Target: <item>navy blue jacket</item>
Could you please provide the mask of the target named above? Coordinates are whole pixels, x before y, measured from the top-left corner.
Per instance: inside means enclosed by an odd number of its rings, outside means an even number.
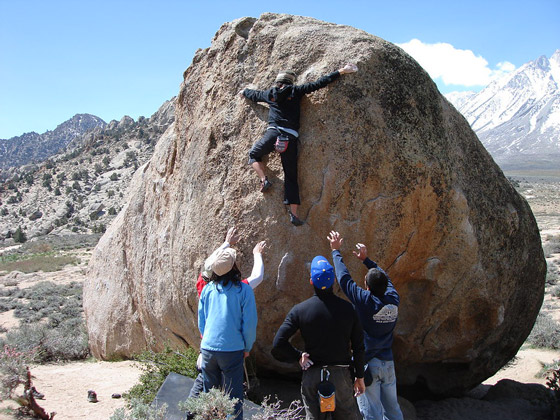
[[[293,129],[298,132],[300,124],[300,102],[304,95],[311,93],[326,86],[340,77],[340,73],[336,71],[315,81],[301,85],[286,85],[281,89],[274,87],[264,91],[248,89],[243,90],[244,96],[254,102],[266,102],[269,106],[269,110],[268,123],[272,126],[276,126]]]
[[[339,251],[336,250],[332,252],[336,275],[342,290],[355,307],[364,330],[366,362],[374,358],[385,360],[393,360],[392,347],[394,330],[398,315],[399,296],[388,275],[388,286],[385,294],[381,299],[375,296],[370,291],[360,288],[351,277]],[[384,272],[377,264],[368,258],[365,258],[364,263],[368,269],[376,268]]]

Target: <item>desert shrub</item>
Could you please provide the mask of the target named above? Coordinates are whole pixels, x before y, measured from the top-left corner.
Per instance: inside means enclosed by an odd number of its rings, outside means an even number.
[[[305,418],[304,408],[301,401],[297,400],[291,403],[288,408],[282,409],[281,406],[282,401],[277,399],[274,403],[270,402],[270,397],[265,397],[261,405],[262,410],[252,416],[251,420],[296,420]]]
[[[560,286],[557,286],[552,289],[551,293],[553,297],[560,298]]]
[[[558,268],[556,267],[554,263],[548,261],[547,266],[546,283],[552,285],[557,284],[560,278],[560,272]]]
[[[131,166],[133,163],[137,162],[137,157],[135,152],[133,151],[129,151],[126,153],[126,157],[124,161],[124,166],[127,167]]]
[[[20,308],[22,304],[16,300],[0,298],[0,313],[6,312],[12,310]]]
[[[544,314],[539,313],[532,330],[527,340],[532,346],[539,348],[543,348],[560,349],[560,325],[548,316]]]
[[[104,233],[106,230],[106,225],[102,223],[98,224],[95,224],[91,229],[93,234],[94,233]]]
[[[228,416],[234,414],[235,405],[239,400],[236,398],[231,398],[222,390],[217,388],[213,388],[208,392],[204,392],[195,398],[189,398],[185,401],[178,404],[178,408],[182,411],[189,412],[194,415],[194,420],[226,420]]]
[[[111,174],[110,179],[111,181],[115,181],[118,180],[118,174],[114,172],[114,173]]]
[[[27,239],[26,235],[21,228],[22,227],[18,227],[13,236],[14,241],[17,243],[23,243],[27,241]]]
[[[128,409],[122,408],[117,409],[110,418],[109,420],[140,420],[138,419],[147,420],[165,420],[166,418],[167,405],[165,404],[158,408],[154,408],[149,404],[136,399],[130,401]]]
[[[32,361],[34,356],[33,351],[25,352],[21,352],[9,346],[5,345],[0,353],[0,401],[14,397],[14,393],[18,387],[20,385],[25,383],[27,378],[27,365]]]
[[[542,367],[538,374],[535,376],[541,378],[545,378],[549,373],[555,370],[560,370],[560,359],[556,360],[555,359],[552,363],[548,364],[541,362]]]
[[[49,282],[42,282],[28,289],[23,289],[18,293],[18,298],[26,300],[26,303],[16,310],[14,315],[27,323],[37,322],[43,319],[48,319],[49,326],[55,327],[67,320],[81,317],[82,309],[82,286],[77,283],[73,282],[69,285],[59,285]]]
[[[161,352],[157,353],[150,350],[145,351],[133,357],[143,372],[139,379],[139,383],[132,387],[129,392],[125,394],[125,398],[130,401],[136,399],[146,403],[151,403],[169,373],[174,372],[185,376],[196,377],[198,373],[196,369],[196,361],[198,354],[194,349],[190,348],[181,351],[177,351],[168,346]]]
[[[49,282],[42,282],[30,288],[24,289],[14,288],[7,297],[0,298],[3,304],[15,308],[14,315],[20,319],[20,327],[8,332],[4,339],[0,340],[0,345],[6,345],[20,352],[35,351],[35,362],[40,362],[64,360],[81,360],[89,355],[87,337],[82,316],[82,286],[74,282],[67,285],[59,285]]]
[[[545,243],[543,245],[543,251],[545,255],[546,258],[551,258],[552,254],[556,254],[560,253],[560,235],[547,235],[545,239]]]
[[[5,338],[0,340],[0,344],[8,346],[20,352],[34,352],[33,362],[42,363],[53,361],[59,361],[80,360],[89,356],[89,351],[86,331],[82,320],[69,320],[54,328],[42,323],[34,324],[25,324],[20,327],[7,333]]]

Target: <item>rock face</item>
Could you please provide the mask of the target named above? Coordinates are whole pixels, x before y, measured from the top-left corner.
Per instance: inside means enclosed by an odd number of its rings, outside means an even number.
[[[512,358],[530,331],[542,301],[546,267],[536,223],[527,203],[512,187],[459,113],[442,97],[425,71],[401,49],[379,38],[353,28],[290,15],[263,14],[259,19],[244,18],[222,25],[208,49],[198,51],[186,72],[177,101],[176,123],[159,140],[153,158],[134,175],[128,202],[96,247],[84,289],[84,304],[92,352],[97,357],[129,356],[147,347],[160,349],[167,343],[198,347],[196,277],[206,256],[222,242],[228,227],[236,224],[244,235],[237,248],[240,270],[247,276],[251,271],[253,245],[264,238],[270,245],[265,254],[265,280],[255,291],[259,313],[258,338],[252,352],[260,368],[287,372],[296,368],[275,362],[269,354],[273,337],[291,306],[311,296],[309,264],[315,255],[331,256],[326,234],[334,228],[345,237],[343,254],[354,278],[361,282],[366,270],[350,252],[358,241],[367,244],[370,256],[387,270],[401,295],[400,316],[395,335],[394,349],[399,383],[404,386],[427,386],[432,392],[449,393],[471,387],[490,376]],[[267,110],[236,95],[242,87],[268,88],[279,70],[294,69],[300,83],[314,80],[348,62],[356,62],[360,72],[342,78],[303,99],[299,163],[303,227],[291,226],[282,202],[282,172],[278,155],[270,155],[272,190],[264,195],[258,191],[258,179],[247,164],[248,149],[265,131]]]

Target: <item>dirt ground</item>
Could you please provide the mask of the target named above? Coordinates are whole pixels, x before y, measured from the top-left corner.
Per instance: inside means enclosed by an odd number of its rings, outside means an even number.
[[[112,398],[112,394],[122,394],[136,384],[141,372],[131,361],[117,362],[88,361],[63,364],[51,364],[31,367],[31,371],[34,377],[33,383],[37,390],[45,395],[45,399],[36,401],[49,413],[56,412],[55,420],[76,420],[80,419],[97,420],[104,420],[109,419],[116,409],[125,406],[125,400]],[[87,402],[88,390],[95,390],[99,402],[95,403]],[[17,403],[9,401],[2,404],[1,408],[8,407],[17,408]],[[11,416],[0,413],[0,420],[13,420]]]

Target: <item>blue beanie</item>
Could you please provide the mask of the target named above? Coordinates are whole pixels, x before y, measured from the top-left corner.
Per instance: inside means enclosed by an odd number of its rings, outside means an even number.
[[[316,256],[313,260],[311,264],[311,279],[314,286],[318,289],[322,290],[330,288],[334,283],[334,270],[332,266],[325,257],[321,256]]]

